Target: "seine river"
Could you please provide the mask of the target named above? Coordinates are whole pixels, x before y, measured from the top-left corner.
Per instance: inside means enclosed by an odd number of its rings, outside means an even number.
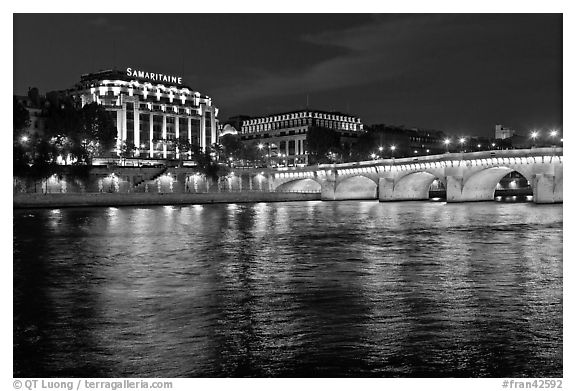
[[[438,202],[381,203],[368,201],[334,202],[307,202],[148,207],[88,208],[45,210],[14,210],[14,377],[127,377],[270,376],[481,377],[562,377],[562,206],[496,202],[453,204]]]

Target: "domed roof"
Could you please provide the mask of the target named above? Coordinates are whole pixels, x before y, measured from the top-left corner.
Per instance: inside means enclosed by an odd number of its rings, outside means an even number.
[[[225,124],[219,136],[223,136],[228,134],[237,135],[238,133],[238,131],[232,125],[228,124]]]

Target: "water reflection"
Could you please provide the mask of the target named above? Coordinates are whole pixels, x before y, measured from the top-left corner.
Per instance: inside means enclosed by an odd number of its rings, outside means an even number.
[[[398,203],[358,202],[301,202],[190,206],[66,209],[55,211],[14,211],[14,375],[19,377],[62,376],[461,376],[562,377],[562,206],[500,203],[458,204],[420,202]]]

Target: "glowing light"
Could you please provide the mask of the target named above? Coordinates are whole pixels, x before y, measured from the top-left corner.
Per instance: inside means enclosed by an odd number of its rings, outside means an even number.
[[[491,145],[492,147],[496,147],[494,146],[497,144],[493,143]]]
[[[429,153],[431,151],[428,149],[427,148],[426,153]]]
[[[536,139],[538,136],[538,131],[532,131],[530,136],[532,139]]]
[[[459,143],[462,144],[464,144],[466,140],[466,139],[462,137],[462,138],[459,139]]]
[[[550,135],[551,137],[555,137],[558,133],[556,130],[552,130],[550,133]]]
[[[21,139],[22,142],[26,142],[30,139],[26,136],[22,136]]]
[[[395,147],[397,146],[393,145],[389,148],[393,151],[397,148]]]
[[[379,151],[383,151],[383,147],[381,145],[378,149]]]
[[[449,145],[451,141],[449,140],[451,139],[445,139],[444,142],[445,145]]]
[[[371,155],[372,159],[375,159],[376,155],[374,153],[372,154]]]
[[[258,147],[260,150],[263,149],[264,145],[262,144],[258,144]]]
[[[481,148],[481,144],[479,144],[478,143],[477,148]]]

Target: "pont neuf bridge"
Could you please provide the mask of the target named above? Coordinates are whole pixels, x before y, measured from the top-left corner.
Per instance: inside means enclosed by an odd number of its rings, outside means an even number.
[[[222,185],[231,190],[254,190],[284,192],[320,192],[322,200],[378,199],[384,201],[428,200],[430,186],[436,180],[442,182],[446,190],[446,202],[488,201],[493,200],[497,185],[502,178],[515,170],[527,179],[533,191],[533,203],[558,203],[563,201],[563,149],[551,147],[513,150],[500,150],[463,153],[455,153],[394,159],[376,160],[339,164],[325,164],[316,166],[241,170],[236,170],[227,177]]]

